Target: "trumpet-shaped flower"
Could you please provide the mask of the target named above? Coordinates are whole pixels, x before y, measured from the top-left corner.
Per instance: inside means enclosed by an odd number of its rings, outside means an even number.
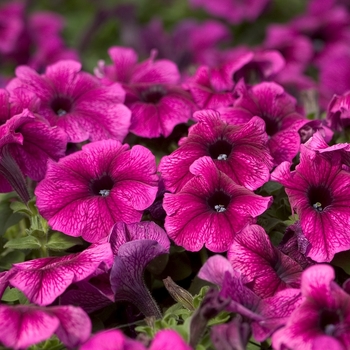
[[[105,262],[110,267],[112,264],[112,253],[109,242],[104,244],[92,246],[80,253],[72,254],[61,257],[52,257],[35,259],[21,263],[14,264],[7,274],[6,282],[22,291],[30,301],[39,305],[49,305],[60,295],[66,290],[71,283],[81,281],[94,273],[101,263]]]
[[[47,219],[52,228],[73,236],[81,236],[86,240],[93,243],[106,239],[114,223],[121,221],[132,223],[140,221],[143,210],[150,206],[154,200],[157,192],[157,180],[155,158],[149,150],[142,146],[135,146],[131,149],[117,141],[111,140],[104,140],[85,145],[82,150],[60,159],[58,163],[50,163],[44,180],[40,182],[36,189],[37,205],[42,216]]]
[[[272,338],[274,349],[278,350],[287,348],[308,350],[325,348],[330,349],[348,349],[350,346],[350,338],[349,334],[350,324],[350,296],[334,281],[335,275],[333,268],[328,265],[316,265],[309,268],[303,273],[301,282],[302,302],[300,306],[291,314],[286,325],[275,333]]]
[[[299,114],[296,108],[296,101],[291,95],[287,94],[281,86],[272,82],[264,82],[249,88],[241,81],[235,88],[235,92],[238,96],[232,108],[227,108],[220,110],[223,116],[231,123],[237,124],[246,122],[255,116],[259,116],[265,121],[266,127],[266,132],[269,136],[268,145],[271,154],[274,159],[275,165],[279,164],[283,161],[291,161],[299,151],[301,140],[297,131],[310,121]]]
[[[204,245],[209,249],[216,252],[223,252],[227,250],[232,242],[234,237],[243,227],[265,211],[270,205],[272,197],[260,197],[242,186],[238,185],[222,172],[218,170],[213,161],[210,157],[201,157],[190,166],[190,170],[194,176],[180,191],[175,194],[165,193],[163,205],[167,215],[165,222],[165,228],[169,236],[177,244],[191,251],[199,251]]]
[[[74,348],[85,342],[88,338],[91,332],[92,325],[90,319],[86,313],[80,307],[66,306],[42,307],[31,305],[8,305],[2,304],[0,307],[0,342],[6,346],[16,350],[23,349],[40,342],[48,339],[54,334],[69,348]]]
[[[306,255],[317,262],[325,262],[331,261],[335,253],[350,249],[350,237],[347,233],[347,228],[350,224],[350,211],[349,202],[350,190],[349,186],[350,176],[349,172],[342,170],[341,157],[339,153],[333,152],[333,157],[328,157],[312,150],[301,144],[301,149],[300,162],[294,171],[290,172],[290,162],[284,162],[274,170],[271,176],[272,179],[277,181],[284,185],[292,207],[298,215],[303,233],[310,244],[310,249]]]
[[[275,248],[268,237],[263,228],[257,225],[248,225],[238,234],[234,238],[233,243],[230,247],[228,253],[228,259],[234,269],[244,275],[246,279],[246,285],[253,290],[256,294],[262,298],[266,298],[275,295],[275,293],[288,287],[299,288],[300,284],[300,277],[303,269],[298,263]]]
[[[238,184],[243,186],[251,190],[255,190],[269,180],[270,175],[269,171],[272,167],[272,159],[266,146],[267,140],[267,136],[263,120],[257,117],[253,118],[245,124],[241,125],[232,125],[223,121],[220,117],[220,113],[210,110],[197,112],[194,115],[199,122],[190,128],[188,137],[184,138],[180,140],[180,147],[170,155],[162,158],[159,169],[167,190],[174,192],[179,190],[194,176],[189,169],[192,163],[199,158],[203,156],[208,156],[212,158],[217,168],[228,176]]]
[[[131,114],[129,109],[123,105],[125,93],[121,86],[117,83],[102,87],[98,79],[84,72],[80,72],[81,64],[77,62],[67,60],[56,63],[47,67],[45,74],[40,75],[30,68],[22,65],[16,69],[16,78],[11,81],[7,87],[11,94],[17,89],[34,93],[40,100],[40,106],[34,112],[47,119],[51,126],[59,126],[67,133],[70,142],[78,143],[87,140],[95,141],[112,138],[122,142],[129,130]]]
[[[188,93],[183,90],[178,84],[180,79],[180,74],[175,64],[169,60],[155,60],[156,51],[153,51],[149,59],[139,63],[137,54],[133,49],[117,47],[110,47],[109,54],[114,63],[108,67],[103,65],[96,70],[97,75],[103,79],[102,81],[108,84],[112,81],[121,83],[126,92],[125,104],[129,107],[132,113],[130,131],[139,136],[150,138],[162,136],[169,136],[177,124],[187,122],[191,116],[195,107]]]

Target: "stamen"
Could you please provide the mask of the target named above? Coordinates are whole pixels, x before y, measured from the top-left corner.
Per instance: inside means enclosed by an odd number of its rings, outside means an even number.
[[[219,160],[227,160],[227,155],[225,154],[218,154],[220,155],[216,158]]]
[[[225,212],[226,210],[225,206],[221,204],[217,205],[215,205],[214,208],[217,212],[222,213],[220,212]]]
[[[333,335],[335,330],[336,330],[336,326],[333,324],[330,324],[326,325],[324,330],[325,334],[331,336]]]
[[[312,205],[315,210],[316,208],[316,210],[321,212],[322,210],[323,212],[322,204],[319,202],[317,202]]]
[[[100,190],[99,193],[102,197],[106,197],[110,194],[110,190],[104,189],[102,190]]]
[[[65,110],[61,109],[60,109],[55,113],[59,116],[63,116],[67,114],[67,112]]]

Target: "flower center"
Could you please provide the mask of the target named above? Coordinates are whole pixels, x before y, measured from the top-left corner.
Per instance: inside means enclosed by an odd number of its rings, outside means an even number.
[[[219,213],[225,212],[230,202],[230,196],[225,193],[226,192],[220,191],[216,191],[207,201],[210,208]]]
[[[215,142],[215,143],[210,145],[208,149],[209,154],[212,159],[223,160],[227,160],[232,150],[232,144],[224,140],[220,139]]]
[[[235,83],[236,83],[242,78],[244,78],[246,84],[253,85],[259,83],[264,80],[264,76],[259,64],[255,62],[249,62],[236,72],[234,73],[232,78]]]
[[[141,100],[147,103],[151,103],[155,104],[159,102],[163,96],[165,96],[167,92],[165,88],[163,86],[159,85],[154,85],[141,92]]]
[[[337,325],[341,322],[341,313],[338,311],[331,310],[327,309],[321,311],[319,321],[319,325],[321,329],[326,335],[333,336],[336,330]]]
[[[112,189],[114,185],[114,181],[112,179],[109,175],[104,175],[100,178],[92,181],[91,184],[91,191],[93,195],[95,195],[105,197],[109,196],[110,192]]]
[[[314,186],[309,189],[308,194],[309,202],[310,204],[316,211],[321,212],[325,210],[327,206],[331,205],[333,201],[331,193],[328,189],[322,186]]]
[[[60,117],[65,115],[71,111],[72,107],[72,102],[70,98],[64,97],[57,97],[52,101],[50,106],[55,113]]]

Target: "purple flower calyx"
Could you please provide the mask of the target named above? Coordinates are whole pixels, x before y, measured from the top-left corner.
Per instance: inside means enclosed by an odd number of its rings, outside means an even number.
[[[167,92],[165,88],[161,85],[152,85],[141,93],[141,100],[147,103],[151,103],[156,104],[160,101],[162,97],[166,95]]]
[[[309,190],[308,195],[310,203],[315,210],[319,212],[323,212],[328,206],[332,204],[332,198],[331,194],[329,190],[321,186],[316,186],[318,187],[311,187]]]
[[[232,144],[223,139],[219,139],[214,143],[209,146],[208,150],[210,155],[212,159],[223,160],[227,160],[231,153],[232,149]]]
[[[52,101],[50,106],[57,116],[61,117],[65,115],[71,111],[72,107],[72,102],[70,98],[61,96],[56,96]]]
[[[105,197],[109,196],[110,192],[112,189],[114,185],[114,181],[113,180],[109,175],[106,174],[104,175],[98,179],[92,181],[91,186],[91,190],[92,194],[98,196]]]
[[[230,196],[228,195],[223,191],[216,191],[212,196],[208,198],[208,204],[210,208],[214,210],[218,213],[222,213],[225,212],[230,202]]]

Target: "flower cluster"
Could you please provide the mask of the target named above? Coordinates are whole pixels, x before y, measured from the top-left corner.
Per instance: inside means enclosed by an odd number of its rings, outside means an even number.
[[[94,9],[95,17],[77,41],[76,50],[67,47],[62,36],[63,18],[54,11],[36,11],[30,1],[4,3],[0,8],[0,344],[14,349],[128,349],[192,349],[209,350],[244,349],[252,343],[264,350],[268,341],[272,349],[350,349],[350,267],[350,98],[349,71],[350,6],[340,0],[308,0],[305,8],[287,14],[283,22],[267,24],[267,20],[287,12],[277,0],[187,0],[169,15],[139,11],[137,5],[103,3]],[[118,18],[118,36],[99,51],[106,24]],[[75,0],[67,7],[68,35]],[[254,35],[266,27],[265,39]],[[195,17],[179,21],[178,15]],[[237,44],[248,40],[251,46]]]

